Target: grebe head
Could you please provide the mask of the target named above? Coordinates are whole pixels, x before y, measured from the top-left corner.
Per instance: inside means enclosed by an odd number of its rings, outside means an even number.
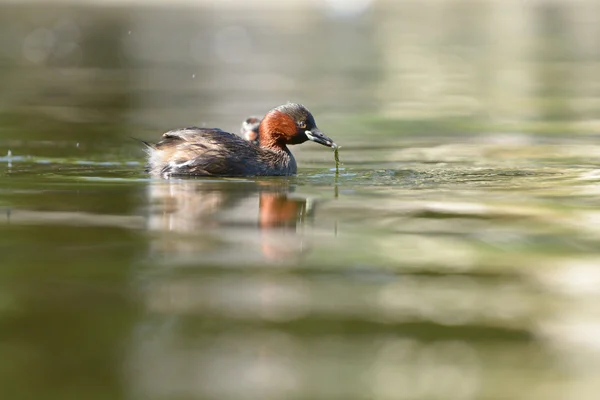
[[[242,136],[247,140],[255,144],[258,144],[259,132],[259,127],[261,119],[257,117],[251,116],[246,119],[242,124],[240,132]]]
[[[289,103],[275,108],[267,113],[260,124],[259,129],[259,137],[260,145],[264,147],[269,147],[282,148],[286,145],[300,144],[308,140],[333,148],[337,147],[333,140],[323,134],[316,125],[314,118],[307,108],[300,104],[293,103]]]

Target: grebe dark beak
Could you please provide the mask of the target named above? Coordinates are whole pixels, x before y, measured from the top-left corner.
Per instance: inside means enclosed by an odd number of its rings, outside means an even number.
[[[315,142],[329,147],[336,148],[338,147],[334,142],[333,140],[323,134],[319,129],[315,127],[311,130],[306,130],[305,133],[309,140],[313,141]]]

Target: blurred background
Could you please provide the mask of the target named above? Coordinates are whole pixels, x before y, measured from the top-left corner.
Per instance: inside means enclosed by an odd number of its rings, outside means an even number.
[[[596,399],[600,386],[600,171],[600,2],[593,0],[450,0],[174,1],[136,0],[0,1],[0,396],[9,399],[247,399],[259,398],[402,399]],[[131,137],[153,141],[168,129],[196,125],[239,132],[241,121],[289,101],[304,103],[312,112],[320,128],[341,146],[339,171],[328,148],[308,144],[292,148],[300,167],[297,178],[152,180],[144,172],[144,152]]]

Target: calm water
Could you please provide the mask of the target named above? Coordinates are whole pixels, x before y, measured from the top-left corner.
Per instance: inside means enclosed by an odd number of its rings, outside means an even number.
[[[202,6],[191,9],[50,7],[0,5],[0,84],[0,394],[10,399],[596,399],[600,384],[600,124],[600,67],[598,5],[590,1],[571,7],[554,2],[526,8],[512,2],[400,4],[358,2],[349,10],[298,5],[272,10],[267,23],[261,8]],[[312,110],[321,129],[340,144],[341,169],[336,173],[332,150],[309,143],[292,149],[301,168],[293,178],[154,180],[145,175],[143,152],[131,136],[154,141],[166,129],[202,123],[236,131],[245,116],[261,113],[287,100],[302,101]]]

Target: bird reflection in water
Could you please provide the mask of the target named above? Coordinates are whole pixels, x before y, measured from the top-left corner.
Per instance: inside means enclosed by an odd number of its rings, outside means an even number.
[[[312,200],[292,195],[293,187],[288,179],[274,178],[264,178],[255,180],[176,180],[152,182],[149,188],[150,209],[148,219],[148,229],[158,233],[152,250],[169,258],[170,262],[217,262],[221,265],[257,262],[262,260],[279,261],[291,261],[304,252],[305,248],[301,227],[313,213]]]
[[[272,321],[291,321],[306,317],[310,311],[311,300],[309,281],[285,267],[295,264],[305,251],[305,222],[311,218],[314,211],[311,200],[293,194],[293,182],[286,178],[263,178],[254,180],[153,180],[148,188],[149,205],[147,225],[151,235],[151,265],[141,272],[137,281],[140,295],[148,313],[141,318],[132,340],[127,363],[131,366],[129,383],[140,398],[156,397],[157,392],[171,398],[186,393],[196,398],[257,397],[281,397],[296,388],[301,379],[299,372],[302,365],[297,359],[300,342],[293,336],[266,329],[255,329],[254,324]]]

